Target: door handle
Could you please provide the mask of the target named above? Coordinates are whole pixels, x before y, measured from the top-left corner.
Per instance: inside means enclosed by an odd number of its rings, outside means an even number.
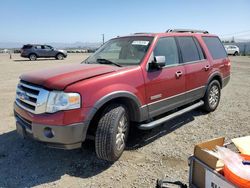
[[[210,69],[210,65],[206,65],[204,68],[206,72],[207,71]]]
[[[182,75],[182,71],[178,71],[174,74],[176,74],[176,78],[180,78]]]

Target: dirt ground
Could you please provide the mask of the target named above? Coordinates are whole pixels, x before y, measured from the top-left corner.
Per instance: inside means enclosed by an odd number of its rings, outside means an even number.
[[[87,54],[69,54],[68,58],[62,61],[52,59],[33,62],[23,59],[16,55],[10,60],[8,54],[0,54],[0,138],[0,187],[29,187],[33,186],[42,187],[139,187],[154,187],[155,183],[158,178],[167,178],[174,181],[178,180],[188,183],[188,166],[187,159],[193,152],[194,144],[209,139],[224,136],[229,139],[250,134],[250,57],[230,57],[232,61],[232,74],[230,82],[222,92],[222,96],[220,104],[218,108],[215,112],[208,114],[203,113],[198,110],[188,113],[165,124],[158,128],[148,131],[138,131],[130,136],[128,146],[120,160],[114,163],[105,162],[96,158],[92,142],[87,142],[82,149],[70,151],[66,151],[47,148],[43,145],[33,141],[21,139],[15,131],[15,121],[13,115],[13,103],[15,96],[15,89],[20,74],[37,69],[60,66],[66,64],[79,63],[89,55]]]

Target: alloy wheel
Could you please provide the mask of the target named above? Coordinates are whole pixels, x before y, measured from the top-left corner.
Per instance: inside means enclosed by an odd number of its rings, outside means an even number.
[[[211,89],[210,88],[209,97],[209,103],[212,108],[215,108],[217,106],[219,99],[219,95],[220,95],[218,86],[217,85],[213,85]]]
[[[116,146],[117,150],[120,150],[124,148],[125,147],[126,137],[127,130],[128,126],[128,120],[125,114],[123,114],[123,115],[120,119],[118,123],[119,123],[118,126],[116,137]]]

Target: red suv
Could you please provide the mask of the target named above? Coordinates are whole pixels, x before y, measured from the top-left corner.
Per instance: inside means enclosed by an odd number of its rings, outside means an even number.
[[[130,126],[136,125],[141,129],[151,129],[177,116],[194,109],[200,107],[209,112],[214,111],[219,103],[222,89],[230,80],[230,63],[225,50],[220,40],[216,35],[212,35],[205,31],[191,30],[169,30],[164,33],[139,33],[128,36],[114,38],[107,42],[81,64],[64,66],[57,68],[38,71],[22,75],[18,84],[14,109],[18,133],[45,143],[51,147],[70,149],[79,148],[86,138],[94,138],[96,154],[99,158],[111,161],[117,160],[121,155],[124,149]]]

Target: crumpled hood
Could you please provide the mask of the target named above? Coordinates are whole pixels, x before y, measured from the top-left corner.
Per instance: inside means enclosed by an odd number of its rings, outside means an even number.
[[[119,67],[109,66],[111,65],[89,64],[76,64],[72,65],[67,65],[59,67],[47,69],[45,69],[37,71],[33,71],[29,73],[24,74],[20,76],[20,79],[28,82],[42,86],[46,88],[58,90],[62,90],[69,85],[78,81],[86,79],[100,75],[105,74],[116,71],[116,70],[120,69]]]

